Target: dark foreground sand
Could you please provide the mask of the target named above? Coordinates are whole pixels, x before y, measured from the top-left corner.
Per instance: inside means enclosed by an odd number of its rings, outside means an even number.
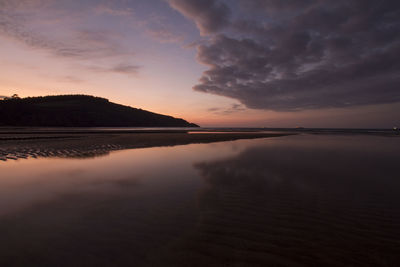
[[[140,148],[160,146],[170,146],[197,143],[206,143],[244,139],[275,137],[283,136],[289,134],[275,133],[246,132],[240,133],[188,133],[184,131],[170,131],[124,132],[116,131],[112,132],[96,131],[44,132],[8,132],[4,131],[0,133],[0,160],[4,161],[11,160],[16,160],[21,158],[38,157],[91,157],[105,155],[114,150],[134,148]]]

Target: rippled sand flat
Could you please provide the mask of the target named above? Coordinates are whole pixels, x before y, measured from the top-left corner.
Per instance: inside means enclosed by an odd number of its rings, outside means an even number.
[[[75,131],[74,135],[62,133],[12,133],[2,133],[0,130],[0,160],[2,161],[42,157],[89,157],[105,155],[114,150],[160,146],[170,146],[194,143],[205,143],[243,139],[249,139],[265,137],[278,137],[288,134],[276,133],[228,133],[220,133],[190,134],[183,132],[129,133],[117,133],[92,132],[83,134]]]

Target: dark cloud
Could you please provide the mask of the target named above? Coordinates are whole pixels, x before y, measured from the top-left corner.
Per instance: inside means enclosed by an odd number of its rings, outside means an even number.
[[[246,110],[244,109],[246,108],[242,106],[244,105],[238,104],[232,104],[231,106],[227,108],[215,107],[207,109],[208,112],[213,113],[219,115],[230,115],[234,113],[235,113]]]
[[[118,64],[110,69],[110,71],[111,71],[124,74],[137,74],[140,68],[140,66],[129,64]]]
[[[286,10],[286,11],[291,10],[297,10],[299,9],[308,7],[313,4],[319,1],[317,0],[284,0],[286,1],[278,0],[240,0],[241,7],[247,8],[248,10],[257,11],[263,11],[272,12]]]
[[[117,73],[129,75],[136,75],[138,74],[141,67],[141,66],[131,64],[127,63],[122,63],[109,67],[111,66],[100,66],[100,65],[88,67],[91,71],[100,72],[104,72]]]
[[[186,17],[194,21],[202,34],[204,35],[218,31],[224,27],[229,24],[229,20],[230,12],[229,8],[225,4],[220,1],[214,0],[169,0],[170,6],[177,10],[181,13]]]
[[[223,27],[210,28],[199,26],[206,32],[219,32],[211,36],[209,42],[198,46],[198,61],[208,66],[208,70],[204,72],[199,84],[194,86],[195,90],[234,98],[251,108],[267,109],[281,111],[342,107],[371,104],[400,102],[400,19],[400,2],[387,0],[380,1],[360,0],[321,1],[317,0],[288,1],[268,0],[238,0],[244,8],[228,21],[224,19]],[[214,14],[213,7],[217,2],[212,0],[213,4],[205,14]],[[185,15],[190,17],[199,25],[195,16]]]

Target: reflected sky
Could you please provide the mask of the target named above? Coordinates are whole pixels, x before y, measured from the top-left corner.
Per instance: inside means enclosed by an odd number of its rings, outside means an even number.
[[[234,265],[246,266],[281,265],[394,265],[400,258],[400,228],[398,162],[399,138],[355,135],[339,136],[298,135],[284,137],[168,147],[113,151],[102,157],[78,159],[44,158],[0,162],[0,232],[2,239],[0,246],[0,266],[21,266],[31,264],[72,266],[102,265],[209,266]]]

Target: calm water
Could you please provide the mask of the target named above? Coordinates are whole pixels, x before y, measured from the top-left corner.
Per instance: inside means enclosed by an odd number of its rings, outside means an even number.
[[[400,137],[358,136],[298,135],[285,137],[160,148],[137,149],[116,151],[93,158],[42,158],[0,162],[0,266],[263,266],[267,265],[278,266],[398,266],[400,262]]]

